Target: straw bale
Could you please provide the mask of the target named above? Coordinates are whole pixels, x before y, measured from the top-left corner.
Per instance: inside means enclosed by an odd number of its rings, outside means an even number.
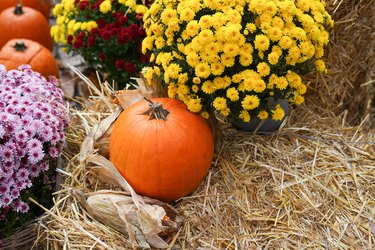
[[[375,0],[360,1],[332,0],[327,3],[336,23],[327,53],[328,75],[309,75],[304,79],[311,82],[305,104],[291,110],[291,114],[278,132],[273,134],[255,135],[235,130],[224,120],[218,120],[223,138],[208,175],[198,189],[192,194],[171,204],[184,218],[182,227],[169,241],[170,249],[375,249],[375,171],[374,90],[374,26]],[[130,249],[132,245],[126,236],[92,218],[81,206],[72,193],[77,189],[88,192],[111,188],[98,180],[89,173],[87,166],[80,164],[78,154],[80,146],[92,127],[110,114],[109,93],[104,96],[82,101],[83,110],[72,110],[73,124],[67,134],[69,146],[65,153],[68,162],[66,168],[59,170],[65,180],[56,196],[55,206],[39,220],[39,241],[48,249]]]
[[[375,0],[361,0],[357,1],[345,0],[331,0],[327,2],[327,7],[332,16],[335,21],[335,26],[332,32],[331,40],[326,52],[326,62],[329,72],[323,79],[312,76],[310,80],[314,83],[313,88],[319,92],[320,100],[325,106],[321,105],[337,115],[346,116],[346,122],[352,125],[359,125],[365,116],[370,115],[370,119],[365,126],[375,128],[375,37]]]

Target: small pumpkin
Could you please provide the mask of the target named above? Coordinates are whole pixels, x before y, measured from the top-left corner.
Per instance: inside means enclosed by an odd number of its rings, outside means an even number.
[[[170,202],[192,193],[199,185],[207,174],[212,162],[214,151],[214,141],[212,132],[207,122],[201,116],[191,113],[181,101],[168,98],[156,98],[148,101],[142,100],[125,109],[115,123],[110,140],[110,158],[120,173],[130,184],[138,194],[161,200],[166,202]]]
[[[19,4],[15,7],[6,9],[0,13],[1,34],[0,37],[0,48],[6,44],[10,39],[17,38],[24,38],[39,42],[41,44],[50,50],[52,50],[53,43],[48,22],[45,18],[40,12],[28,7],[24,7]]]
[[[23,7],[24,6],[29,7],[41,12],[46,19],[48,20],[51,7],[51,1],[49,0],[22,0]],[[1,0],[0,3],[0,12],[8,8],[16,6],[20,1],[21,0]]]
[[[34,41],[26,39],[12,39],[6,43],[0,51],[0,64],[5,65],[8,70],[13,69],[17,69],[20,65],[27,64],[31,66],[33,70],[40,73],[44,76],[47,77],[51,75],[58,77],[59,71],[57,63],[52,53],[46,48],[42,45]]]

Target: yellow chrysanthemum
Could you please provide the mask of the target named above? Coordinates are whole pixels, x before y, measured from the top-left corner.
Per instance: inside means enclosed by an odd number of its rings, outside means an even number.
[[[172,54],[169,52],[165,53],[163,53],[160,61],[164,68],[168,67],[167,66],[173,58]]]
[[[190,98],[192,99],[189,99],[187,106],[190,111],[196,113],[200,112],[202,109],[201,99],[199,98],[194,98],[196,99]]]
[[[303,29],[299,27],[296,27],[291,30],[291,36],[297,39],[302,41],[305,40],[306,40],[306,33]]]
[[[231,79],[232,82],[235,83],[239,83],[242,79],[241,74],[234,74]]]
[[[154,73],[158,76],[159,76],[161,72],[160,73],[160,68],[156,66],[153,67]]]
[[[143,76],[146,80],[148,84],[152,85],[153,83],[153,78],[154,72],[153,68],[149,67],[146,67],[142,69],[142,74]]]
[[[232,87],[228,89],[227,90],[226,95],[229,100],[234,101],[240,100],[239,99],[239,93],[237,89],[233,87]]]
[[[299,59],[301,55],[301,53],[299,47],[295,46],[292,46],[288,51],[288,56],[294,61]]]
[[[225,68],[225,66],[220,62],[216,62],[218,63],[212,63],[211,66],[211,70],[212,74],[216,76],[220,75],[224,72]]]
[[[177,94],[177,86],[174,84],[172,83],[168,85],[168,96],[171,98],[175,98]]]
[[[213,102],[213,105],[216,110],[220,110],[219,111],[224,109],[228,107],[227,106],[226,99],[222,97],[216,97]]]
[[[258,64],[257,67],[257,72],[263,77],[269,75],[270,71],[270,68],[268,64],[264,62],[262,62]]]
[[[159,49],[163,48],[165,44],[165,41],[163,37],[160,36],[156,38],[154,42],[156,48]]]
[[[185,31],[186,29],[186,34],[190,37],[192,37],[198,34],[200,30],[200,27],[197,21],[195,20],[190,21],[187,25]]]
[[[239,118],[243,120],[245,122],[250,122],[250,115],[247,110],[242,110],[239,115]]]
[[[199,57],[197,53],[194,53],[193,52],[189,53],[186,57],[186,61],[189,65],[190,66],[194,68],[198,65],[199,61]]]
[[[271,25],[274,27],[276,27],[280,29],[283,29],[284,25],[284,21],[282,20],[283,19],[277,16],[274,16],[271,22]]]
[[[302,42],[301,42],[298,47],[299,47],[301,53],[303,54],[309,59],[313,57],[315,53],[315,48],[313,44],[310,43],[312,42],[306,41]]]
[[[145,37],[142,42],[142,53],[144,54],[148,51],[146,50],[150,50],[154,47],[153,46],[154,37],[150,37],[152,36],[148,37]]]
[[[243,91],[253,91],[255,87],[255,83],[256,79],[250,78],[245,78],[243,81]]]
[[[193,83],[196,84],[200,84],[201,83],[201,79],[198,77],[194,77],[193,79]]]
[[[168,25],[169,23],[174,22],[178,20],[177,11],[175,9],[167,8],[161,14],[161,20],[163,23]]]
[[[300,95],[295,95],[293,99],[293,102],[297,105],[299,105],[303,103],[304,101],[304,97]]]
[[[187,73],[181,73],[183,74],[179,74],[178,79],[177,83],[178,82],[180,84],[184,84],[189,80],[188,75]]]
[[[212,81],[205,81],[204,83],[203,81],[202,87],[202,91],[207,94],[211,94],[215,92],[216,90],[214,84],[213,85]]]
[[[298,8],[304,12],[310,11],[309,10],[311,5],[311,1],[309,0],[297,0],[297,3],[296,4]]]
[[[282,32],[280,28],[276,27],[272,27],[268,30],[267,34],[268,38],[272,41],[276,41],[280,40],[280,39],[282,36]]]
[[[271,16],[273,16],[277,13],[278,9],[277,5],[275,4],[278,3],[273,1],[269,1],[265,3],[264,8],[263,10]]]
[[[140,5],[136,5],[134,6],[135,12],[135,13],[140,14],[144,14],[146,13],[148,9],[145,5],[139,4]]]
[[[272,112],[272,119],[276,121],[280,121],[284,118],[285,114],[285,111],[281,108],[280,104],[277,104],[275,110],[270,111]]]
[[[301,77],[296,73],[290,70],[289,70],[285,76],[291,87],[296,88],[302,83]]]
[[[230,109],[227,107],[223,108],[221,111],[220,109],[220,113],[224,116],[228,116],[230,113]]]
[[[241,45],[240,52],[241,53],[248,54],[252,54],[253,52],[253,46],[249,43],[245,43],[245,45],[244,43],[242,47]]]
[[[259,106],[260,102],[259,98],[255,95],[246,95],[242,101],[241,103],[242,107],[246,110],[251,110],[257,108]]]
[[[176,80],[179,76],[180,70],[181,72],[181,68],[178,64],[174,63],[170,63],[172,64],[169,64],[167,70],[165,71],[169,73],[170,78],[176,78]]]
[[[279,58],[279,54],[276,52],[272,52],[268,54],[268,60],[271,65],[276,65],[278,62]]]
[[[216,9],[220,6],[220,2],[216,0],[204,0],[204,5],[211,9]]]
[[[300,95],[302,95],[306,93],[307,88],[305,84],[300,84],[297,88],[297,93]]]
[[[233,56],[236,56],[239,52],[239,46],[235,43],[226,43],[226,44],[223,49],[223,52],[227,54],[229,54]]]
[[[100,12],[102,12],[104,14],[108,13],[111,10],[112,6],[111,1],[107,0],[106,0],[102,2],[99,7]]]
[[[188,22],[194,19],[195,15],[195,12],[190,8],[188,7],[183,9],[180,15],[180,19],[183,21],[187,21]]]
[[[200,40],[199,44],[203,46],[207,44],[213,43],[215,39],[214,40],[214,36],[213,32],[209,29],[204,29],[203,31],[202,29],[198,36],[198,40],[199,38]]]
[[[229,77],[225,76],[223,77],[216,77],[213,81],[213,83],[216,89],[224,89],[228,87],[231,83],[231,81]]]
[[[211,73],[211,72],[209,64],[202,62],[204,63],[198,63],[195,68],[195,75],[202,78],[207,78]]]
[[[221,63],[226,67],[232,67],[234,65],[235,61],[235,57],[230,54],[222,54],[221,59]]]
[[[247,23],[246,25],[246,29],[250,32],[252,33],[256,31],[257,29],[256,25],[253,23]]]
[[[315,61],[315,64],[316,68],[319,72],[323,72],[326,73],[327,71],[324,61],[320,59],[319,59]]]
[[[52,11],[53,16],[57,16],[60,15],[63,10],[63,5],[61,3],[57,3],[54,7]]]
[[[263,92],[266,88],[266,82],[265,84],[264,80],[260,79],[256,79],[253,83],[254,89],[255,92],[259,93]]]
[[[91,20],[87,22],[87,30],[90,31],[94,28],[97,28],[98,26],[99,25],[95,22],[97,21],[93,21]]]
[[[270,44],[270,42],[267,36],[265,35],[256,35],[254,42],[254,44],[255,48],[259,50],[260,51],[264,51],[268,49]]]
[[[199,20],[199,25],[202,30],[206,29],[210,29],[210,27],[211,27],[213,23],[213,19],[211,15],[203,15]]]
[[[241,53],[240,56],[239,61],[242,66],[247,66],[251,65],[253,61],[253,57],[252,54],[245,53]]]
[[[264,120],[268,118],[269,115],[267,111],[263,110],[258,113],[258,117],[260,120]]]
[[[186,95],[190,93],[189,87],[187,85],[183,84],[182,84],[178,86],[177,89],[177,94],[180,95]]]
[[[287,88],[288,84],[288,82],[286,78],[284,77],[278,77],[278,78],[276,82],[276,87],[281,90],[283,90]]]
[[[287,36],[282,36],[279,41],[279,45],[282,49],[286,49],[290,48],[293,44],[293,42],[291,38]]]
[[[204,119],[208,119],[209,117],[209,113],[205,111],[201,113],[201,115]]]

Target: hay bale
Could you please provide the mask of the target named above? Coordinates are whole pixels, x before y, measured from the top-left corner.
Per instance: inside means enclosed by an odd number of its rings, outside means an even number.
[[[183,227],[169,240],[171,249],[257,249],[279,248],[292,249],[373,249],[375,242],[375,140],[373,111],[374,89],[374,45],[373,41],[375,0],[363,1],[331,0],[328,5],[336,23],[327,54],[328,75],[309,75],[304,78],[312,82],[305,103],[292,111],[285,125],[278,133],[259,136],[236,131],[224,121],[219,124],[223,135],[222,145],[206,179],[194,193],[171,204],[184,216]],[[72,110],[74,124],[67,135],[70,148],[65,154],[69,162],[61,172],[66,178],[61,190],[56,193],[56,204],[39,222],[40,235],[37,241],[48,247],[59,249],[63,248],[128,249],[133,247],[124,235],[92,218],[80,205],[71,191],[77,189],[87,192],[110,188],[88,173],[88,167],[79,163],[79,147],[92,127],[111,113],[108,92],[107,98],[95,98],[87,100],[83,110]]]

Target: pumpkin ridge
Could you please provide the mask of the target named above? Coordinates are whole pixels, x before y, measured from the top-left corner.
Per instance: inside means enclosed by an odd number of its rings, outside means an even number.
[[[34,55],[28,60],[27,64],[30,64],[35,57],[40,53],[38,52],[41,52],[43,48],[41,47],[40,46],[36,53],[34,53]]]

